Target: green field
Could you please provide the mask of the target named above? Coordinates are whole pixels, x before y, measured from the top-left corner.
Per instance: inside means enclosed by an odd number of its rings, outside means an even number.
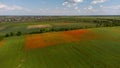
[[[88,29],[90,30],[96,34],[97,34],[101,37],[93,39],[85,39],[88,37],[93,35],[86,35],[82,37],[82,39],[76,42],[72,42],[59,44],[52,46],[45,47],[32,49],[27,51],[25,50],[26,36],[26,35],[4,38],[1,45],[0,46],[0,68],[120,68],[120,27],[103,27],[99,28],[92,28]],[[55,32],[50,32],[50,33],[47,34],[54,35],[55,35]],[[3,30],[3,33],[1,31],[1,35],[5,32]],[[45,34],[47,33],[43,33],[43,35]],[[60,33],[58,32],[56,32],[56,33]]]

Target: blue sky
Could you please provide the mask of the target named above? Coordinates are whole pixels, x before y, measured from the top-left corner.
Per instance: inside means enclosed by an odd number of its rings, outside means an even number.
[[[0,0],[0,15],[120,15],[120,0]]]

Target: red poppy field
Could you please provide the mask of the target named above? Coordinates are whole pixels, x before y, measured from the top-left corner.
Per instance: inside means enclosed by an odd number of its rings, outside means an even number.
[[[25,50],[27,50],[31,49],[44,47],[57,45],[60,44],[68,43],[75,42],[84,41],[89,40],[93,40],[101,37],[99,36],[101,35],[97,34],[91,30],[86,30],[82,29],[84,30],[76,30],[61,32],[53,32],[49,33],[39,34],[27,35],[26,38]]]

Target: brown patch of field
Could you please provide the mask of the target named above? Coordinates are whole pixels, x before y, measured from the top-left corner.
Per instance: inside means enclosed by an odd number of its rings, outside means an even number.
[[[40,28],[44,28],[53,27],[49,24],[46,24],[42,25],[30,25],[26,28],[29,29]]]
[[[72,30],[72,31],[58,32],[46,33],[42,34],[28,35],[26,38],[26,43],[25,50],[27,50],[31,49],[44,47],[49,46],[53,46],[54,45],[68,43],[73,42],[77,42],[81,40],[88,40],[95,39],[99,37],[99,35],[95,34],[93,34],[95,33],[90,30]]]
[[[120,42],[120,40],[111,38],[112,40],[112,41],[116,42]]]
[[[4,40],[0,41],[0,46],[2,46],[4,42]]]
[[[7,27],[0,27],[0,30],[2,30],[6,28]]]
[[[120,40],[116,40],[116,42],[120,42]]]
[[[0,40],[0,45],[1,47],[2,43]]]

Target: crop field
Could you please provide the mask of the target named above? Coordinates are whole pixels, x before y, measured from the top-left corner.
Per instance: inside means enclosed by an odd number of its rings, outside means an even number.
[[[54,32],[50,32],[39,34],[24,35],[20,36],[15,36],[6,38],[2,41],[0,41],[0,68],[120,68],[120,28],[119,26],[117,27],[106,27],[96,28],[82,29],[66,31]]]
[[[10,16],[6,17],[0,17],[0,68],[120,68],[120,17],[118,16],[67,16],[44,16],[46,17],[38,16],[17,16],[15,17]]]
[[[52,0],[0,0],[0,68],[120,68],[120,0]]]

